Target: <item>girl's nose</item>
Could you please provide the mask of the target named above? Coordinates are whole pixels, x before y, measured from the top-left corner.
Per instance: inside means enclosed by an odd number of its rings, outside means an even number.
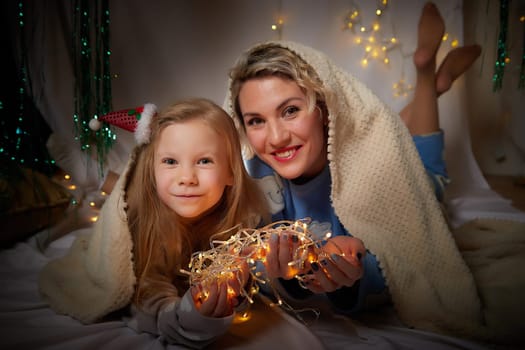
[[[179,185],[194,185],[198,183],[196,174],[192,166],[184,166],[180,168],[180,171],[178,181]]]

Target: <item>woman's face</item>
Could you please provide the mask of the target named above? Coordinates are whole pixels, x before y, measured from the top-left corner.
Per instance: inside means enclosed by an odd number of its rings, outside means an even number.
[[[319,108],[315,108],[312,112],[308,112],[306,95],[294,81],[272,76],[249,80],[242,85],[238,98],[247,137],[257,156],[275,170],[278,174],[287,179],[311,178],[319,174],[327,163],[327,154],[324,127],[326,116],[322,116]]]

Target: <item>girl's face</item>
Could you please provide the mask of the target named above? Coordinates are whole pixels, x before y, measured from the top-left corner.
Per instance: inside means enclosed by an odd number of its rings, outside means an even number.
[[[327,162],[327,156],[324,126],[326,116],[322,116],[319,108],[315,108],[312,112],[308,112],[307,100],[305,95],[295,82],[274,76],[252,79],[244,83],[239,92],[239,104],[248,139],[257,155],[280,175],[287,179],[310,178],[320,173]]]
[[[165,128],[161,133],[155,154],[155,177],[157,188],[157,194],[164,203],[182,217],[191,219],[196,218],[216,205],[222,197],[225,187],[233,184],[233,176],[230,171],[228,157],[224,149],[224,141],[221,142],[219,135],[201,120],[190,120],[185,122],[173,124]]]

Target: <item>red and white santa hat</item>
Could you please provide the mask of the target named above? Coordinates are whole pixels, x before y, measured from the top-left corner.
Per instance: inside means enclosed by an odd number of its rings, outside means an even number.
[[[154,104],[148,103],[142,106],[134,108],[110,112],[102,116],[90,120],[89,125],[90,129],[97,131],[102,127],[102,123],[107,123],[121,128],[134,133],[135,139],[138,145],[149,143],[151,131],[150,128],[150,122],[157,112],[157,108]]]

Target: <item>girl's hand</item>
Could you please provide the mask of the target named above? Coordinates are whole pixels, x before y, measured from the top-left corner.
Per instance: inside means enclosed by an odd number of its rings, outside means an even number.
[[[265,265],[267,274],[270,279],[279,278],[290,279],[304,270],[297,266],[290,266],[290,262],[294,261],[294,256],[301,244],[296,235],[291,231],[285,231],[280,234],[274,233],[270,236],[266,250],[266,254]]]
[[[324,293],[334,291],[344,286],[350,287],[363,276],[362,260],[366,254],[366,250],[362,241],[356,238],[348,236],[338,236],[328,239],[326,244],[322,247],[322,251],[318,258],[318,262],[312,262],[310,265],[312,274],[305,276],[305,283],[308,289],[315,293]]]
[[[248,264],[244,260],[239,262],[240,267],[238,271],[234,272],[231,277],[211,284],[205,287],[201,285],[191,287],[191,291],[194,302],[197,309],[202,315],[210,317],[224,317],[232,315],[235,307],[239,304],[239,296],[242,296],[241,291],[243,288],[247,288],[246,284],[250,277]]]
[[[191,287],[191,291],[194,302],[197,309],[203,316],[213,317],[217,317],[217,318],[229,316],[233,313],[233,307],[228,296],[228,285],[224,282],[220,282],[218,283],[212,283],[205,288],[201,286],[195,286]]]

